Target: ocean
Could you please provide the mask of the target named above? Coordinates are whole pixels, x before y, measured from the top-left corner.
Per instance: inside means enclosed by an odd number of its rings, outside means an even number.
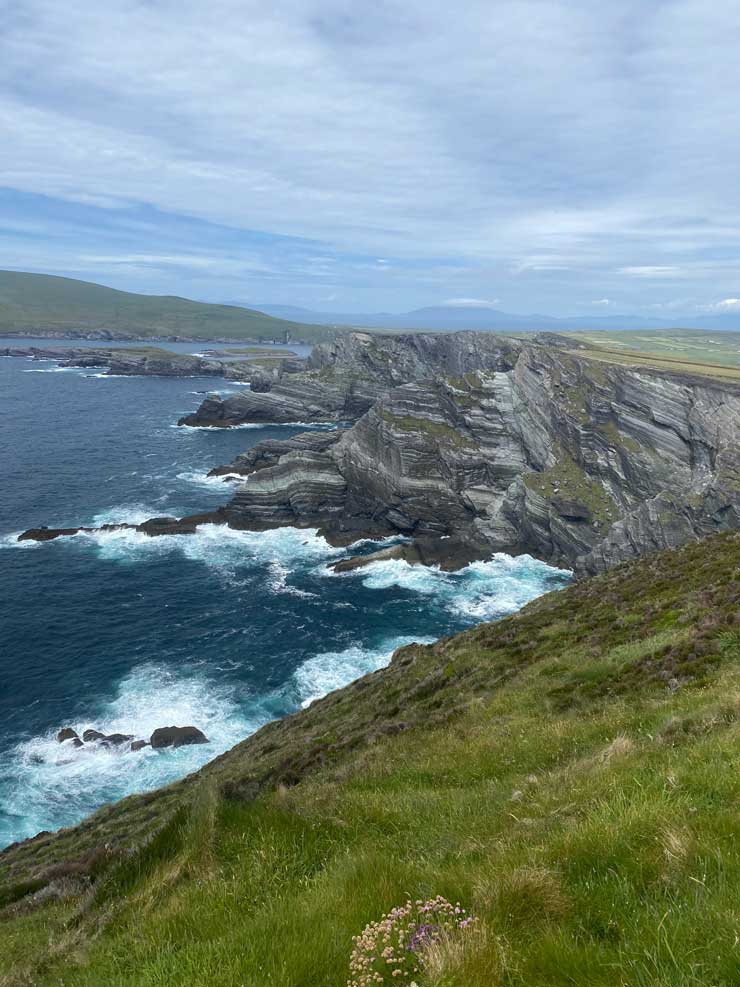
[[[110,377],[90,369],[61,369],[53,362],[0,358],[0,460],[3,464],[0,531],[0,845],[73,824],[106,802],[168,783],[196,769],[261,726],[386,663],[395,647],[413,641],[425,642],[513,612],[534,597],[568,582],[570,575],[531,558],[500,555],[451,574],[398,561],[379,562],[340,576],[327,569],[329,561],[378,547],[368,542],[348,552],[330,547],[315,531],[286,528],[264,533],[238,532],[212,525],[191,536],[149,537],[129,531],[81,535],[43,544],[16,542],[17,534],[27,527],[134,522],[162,514],[178,515],[211,509],[228,501],[232,486],[206,473],[264,438],[294,434],[306,426],[243,427],[232,431],[178,428],[177,417],[194,410],[208,391],[238,391],[238,385],[220,380]],[[210,744],[173,750],[133,752],[91,744],[75,751],[55,740],[60,727],[130,733],[146,738],[155,727],[194,724],[207,734]],[[58,345],[58,340],[0,340],[1,345]],[[204,345],[166,344],[168,348],[197,353]]]

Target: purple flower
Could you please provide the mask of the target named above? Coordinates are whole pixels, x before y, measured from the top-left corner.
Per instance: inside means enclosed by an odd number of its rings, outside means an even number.
[[[407,951],[416,952],[427,947],[436,940],[439,933],[440,927],[438,924],[423,924],[416,927],[407,947]]]

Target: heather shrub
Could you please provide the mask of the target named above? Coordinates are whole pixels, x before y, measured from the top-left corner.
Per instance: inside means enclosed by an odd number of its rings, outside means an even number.
[[[368,987],[394,983],[411,985],[417,975],[423,972],[426,959],[441,942],[447,943],[462,935],[477,919],[468,915],[458,902],[454,905],[441,895],[427,901],[419,899],[394,908],[378,921],[369,923],[360,935],[353,938],[354,946],[350,959],[350,977],[346,987]]]

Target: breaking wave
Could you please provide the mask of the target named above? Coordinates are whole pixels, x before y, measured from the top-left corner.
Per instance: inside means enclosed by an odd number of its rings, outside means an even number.
[[[133,753],[128,745],[107,747],[92,742],[76,749],[69,743],[58,744],[54,733],[25,740],[5,755],[0,781],[4,793],[0,813],[0,845],[11,839],[28,837],[43,829],[53,829],[74,823],[105,802],[166,784],[195,770],[254,731],[275,714],[257,704],[241,704],[234,690],[200,674],[182,675],[160,664],[147,664],[129,673],[119,684],[116,697],[91,709],[89,719],[67,723],[80,734],[90,727],[105,733],[123,732],[146,740],[158,726],[195,724],[209,737],[209,744],[157,751],[148,747]]]
[[[396,587],[427,596],[433,596],[452,613],[462,614],[471,619],[490,620],[516,611],[533,599],[558,585],[564,585],[571,576],[570,572],[554,568],[527,555],[513,557],[498,552],[491,560],[474,562],[456,572],[445,572],[436,567],[412,565],[403,560],[387,560],[374,562],[354,572],[342,574],[342,578],[360,578],[367,589],[385,589]]]
[[[333,691],[341,688],[358,678],[387,665],[396,649],[411,643],[431,643],[434,639],[430,637],[409,637],[400,636],[385,640],[377,648],[367,648],[360,645],[353,645],[342,651],[331,651],[318,654],[304,662],[293,675],[301,707],[305,707],[315,700]]]

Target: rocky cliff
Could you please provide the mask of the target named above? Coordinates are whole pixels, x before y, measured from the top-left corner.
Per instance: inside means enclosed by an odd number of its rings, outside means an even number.
[[[264,387],[223,399],[211,395],[184,423],[224,426],[246,422],[355,421],[352,427],[333,433],[317,432],[261,443],[213,474],[237,473],[247,477],[227,506],[202,517],[238,528],[261,529],[283,525],[318,526],[332,542],[347,544],[360,537],[407,536],[413,544],[393,550],[395,555],[455,567],[498,551],[524,553],[589,574],[660,548],[674,547],[712,533],[740,527],[740,385],[722,379],[612,363],[580,356],[570,339],[550,335],[522,341],[485,333],[386,335],[354,333],[313,351],[308,370],[273,376]],[[26,535],[43,540],[69,532],[38,529]],[[186,533],[202,522],[196,518],[179,522]]]
[[[503,370],[513,367],[522,344],[517,341],[497,334],[464,332],[447,334],[416,334],[390,335],[366,333],[352,333],[314,348],[304,372],[283,374],[279,381],[266,388],[225,398],[210,395],[194,413],[180,419],[180,425],[226,427],[246,423],[268,423],[357,421],[389,388],[442,373],[458,374],[477,369]]]
[[[461,354],[453,370],[442,362],[435,376],[387,389],[354,426],[328,447],[292,448],[250,478],[237,492],[225,513],[230,524],[247,527],[271,524],[318,524],[333,538],[399,533],[428,540],[452,537],[466,544],[471,558],[497,551],[524,552],[589,573],[660,548],[676,546],[716,531],[740,527],[740,387],[729,383],[585,360],[559,348],[533,343],[508,350],[499,367],[469,370],[466,357],[481,360],[480,350]],[[313,359],[323,368],[337,349],[320,350]]]

